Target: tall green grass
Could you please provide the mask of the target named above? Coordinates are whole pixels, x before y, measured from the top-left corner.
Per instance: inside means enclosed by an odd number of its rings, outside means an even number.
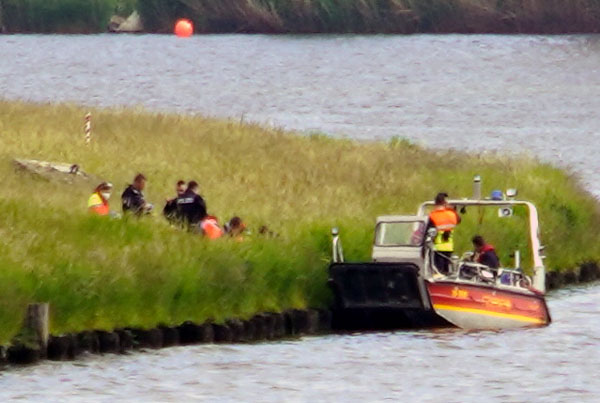
[[[192,18],[199,32],[315,33],[388,33],[453,32],[468,33],[472,32],[529,33],[599,32],[600,27],[600,3],[595,0],[176,0],[138,0],[138,8],[148,30],[155,32],[167,32],[171,30],[176,19],[183,17]]]
[[[106,31],[107,24],[111,16],[115,14],[127,16],[134,10],[137,0],[0,0],[0,31],[3,27],[8,32],[62,33],[93,33]]]
[[[38,105],[0,101],[0,341],[6,341],[16,330],[27,302],[50,301],[53,333],[87,329],[179,323],[183,321],[245,317],[260,311],[277,311],[293,307],[326,306],[331,298],[325,283],[330,252],[329,227],[340,226],[347,259],[355,261],[369,259],[374,219],[379,214],[414,214],[419,203],[444,190],[457,197],[470,195],[473,174],[483,175],[485,191],[518,187],[523,198],[533,200],[540,209],[543,242],[548,246],[548,266],[554,270],[571,268],[584,261],[600,259],[600,241],[593,229],[600,225],[600,214],[595,199],[581,189],[572,175],[525,157],[509,157],[486,154],[436,153],[397,139],[387,142],[363,142],[319,136],[306,136],[229,121],[155,113],[131,109],[93,109],[93,144],[87,148],[84,143],[82,124],[87,109],[71,105]],[[85,170],[116,185],[112,206],[119,210],[119,194],[138,171],[148,176],[147,198],[162,208],[162,202],[173,194],[174,183],[180,178],[199,181],[209,212],[223,219],[239,214],[254,233],[241,243],[224,239],[212,242],[170,227],[159,214],[140,220],[114,220],[88,216],[85,202],[96,183],[71,184],[43,179],[15,169],[11,161],[14,157],[78,163]],[[520,232],[525,222],[519,210],[513,220],[500,221],[487,214],[481,222],[478,210],[470,208],[457,232],[458,252],[470,249],[469,238],[477,231],[495,243],[505,264],[511,263],[509,255],[515,248],[525,249],[527,241]],[[258,236],[255,231],[264,223],[280,235],[271,239]]]

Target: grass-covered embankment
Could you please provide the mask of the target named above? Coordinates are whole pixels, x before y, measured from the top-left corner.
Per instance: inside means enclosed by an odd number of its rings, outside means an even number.
[[[137,0],[0,0],[0,32],[21,33],[92,33],[105,32],[110,17],[115,14],[127,16],[137,7]]]
[[[4,25],[8,32],[103,32],[112,12],[125,15],[135,8],[140,12],[147,32],[171,32],[176,19],[186,17],[193,19],[197,32],[308,33],[479,33],[540,33],[547,34],[581,32],[600,32],[600,3],[595,0],[338,0],[52,0],[0,0],[0,26]]]
[[[541,33],[598,32],[600,28],[600,3],[595,0],[360,0],[179,0],[175,1],[157,0],[138,1],[138,8],[143,18],[146,29],[156,32],[167,32],[171,30],[175,19],[185,16],[192,19],[200,32],[311,33],[478,33]]]
[[[413,213],[419,203],[442,189],[454,195],[470,195],[472,175],[482,174],[486,192],[494,188],[519,187],[522,196],[539,204],[542,221],[542,239],[548,247],[548,266],[553,269],[572,267],[584,261],[600,259],[600,241],[591,229],[600,225],[600,214],[595,200],[581,190],[573,178],[557,169],[530,159],[481,155],[467,156],[456,152],[432,153],[401,140],[367,143],[321,136],[299,136],[274,129],[198,117],[156,114],[135,110],[93,110],[94,139],[91,148],[83,144],[82,123],[86,109],[74,106],[51,106],[0,101],[0,342],[5,342],[16,330],[27,302],[50,301],[52,312],[52,331],[56,333],[86,329],[180,323],[185,320],[203,321],[208,318],[246,317],[258,312],[328,304],[329,294],[325,284],[329,246],[329,227],[340,225],[347,259],[361,260],[369,257],[374,219],[378,214]],[[211,212],[224,219],[235,214],[244,217],[252,230],[265,223],[281,235],[277,238],[250,237],[243,243],[221,240],[211,242],[169,227],[159,215],[141,220],[112,220],[87,216],[86,200],[95,184],[77,185],[47,181],[15,170],[10,160],[15,157],[79,163],[85,170],[113,182],[117,188],[112,203],[118,209],[120,192],[136,172],[144,172],[149,178],[147,197],[158,204],[173,193],[173,183],[180,178],[198,180]],[[478,211],[469,211],[459,231],[459,251],[467,250],[472,233],[481,232],[500,246],[502,260],[508,264],[510,251],[527,243],[518,233],[523,217],[502,221],[490,220],[495,212],[485,216],[481,225]]]

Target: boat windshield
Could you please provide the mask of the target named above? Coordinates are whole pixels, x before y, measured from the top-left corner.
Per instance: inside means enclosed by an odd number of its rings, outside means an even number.
[[[381,222],[376,226],[375,243],[376,246],[421,246],[423,242],[425,223],[421,221],[414,221],[412,222]]]

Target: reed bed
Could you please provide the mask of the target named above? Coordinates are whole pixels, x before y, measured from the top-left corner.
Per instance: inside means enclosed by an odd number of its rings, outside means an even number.
[[[148,30],[156,32],[169,32],[175,19],[184,16],[193,19],[199,32],[301,33],[391,33],[400,34],[423,33],[541,33],[549,34],[577,32],[598,32],[600,28],[600,3],[594,0],[358,0],[181,0],[174,2],[159,0],[138,1],[138,7]]]
[[[137,0],[0,0],[0,32],[23,33],[59,33],[63,34],[76,33],[92,33],[105,32],[110,18],[114,14],[128,16],[137,6]]]
[[[93,137],[91,146],[85,146],[82,124],[87,109],[72,105],[40,105],[0,100],[0,342],[5,342],[16,330],[27,302],[50,301],[53,333],[132,326],[150,327],[155,325],[250,316],[257,312],[328,305],[330,296],[326,283],[330,246],[329,227],[340,226],[347,260],[363,260],[369,257],[375,216],[383,214],[413,214],[421,201],[432,198],[440,189],[461,197],[470,195],[473,174],[483,175],[485,192],[517,186],[523,198],[534,201],[540,209],[543,242],[548,246],[548,266],[553,270],[572,268],[585,261],[599,261],[600,243],[595,229],[600,223],[597,201],[583,190],[570,174],[526,156],[509,157],[492,154],[469,155],[458,152],[431,152],[398,137],[388,142],[362,142],[319,135],[301,135],[256,125],[194,116],[154,113],[139,109],[93,109]],[[86,214],[86,200],[98,180],[108,180],[116,184],[112,207],[119,211],[119,194],[138,171],[148,176],[147,198],[161,208],[165,199],[172,196],[177,179],[198,180],[210,212],[223,220],[237,214],[245,219],[251,232],[243,243],[224,239],[212,242],[169,226],[159,214],[141,219],[104,219]],[[504,263],[509,263],[511,251],[528,247],[520,231],[525,221],[521,211],[507,221],[492,220],[493,212],[481,219],[478,210],[468,211],[458,233],[458,251],[470,250],[469,239],[477,231],[496,243]],[[45,179],[14,169],[13,157],[76,163],[98,179],[75,184]],[[279,236],[265,237],[256,234],[260,225],[267,225]]]
[[[30,32],[85,33],[105,31],[110,14],[126,15],[134,9],[140,11],[147,32],[171,32],[176,19],[186,17],[194,21],[198,32],[297,33],[449,33],[532,33],[551,34],[581,32],[600,32],[600,3],[595,0],[54,0],[0,0],[0,24],[9,32]]]

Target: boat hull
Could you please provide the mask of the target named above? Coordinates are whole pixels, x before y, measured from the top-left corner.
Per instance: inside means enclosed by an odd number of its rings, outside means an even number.
[[[427,282],[427,286],[432,306],[437,314],[455,326],[465,329],[496,329],[547,326],[551,321],[550,315],[543,294],[528,291],[522,292],[502,289],[490,285],[470,284],[448,280]]]
[[[445,326],[450,325],[437,315],[430,306],[425,283],[419,273],[419,268],[413,264],[405,263],[384,263],[371,262],[367,263],[333,263],[328,270],[330,275],[328,283],[334,293],[333,316],[333,328],[340,330],[384,329],[415,328]]]

